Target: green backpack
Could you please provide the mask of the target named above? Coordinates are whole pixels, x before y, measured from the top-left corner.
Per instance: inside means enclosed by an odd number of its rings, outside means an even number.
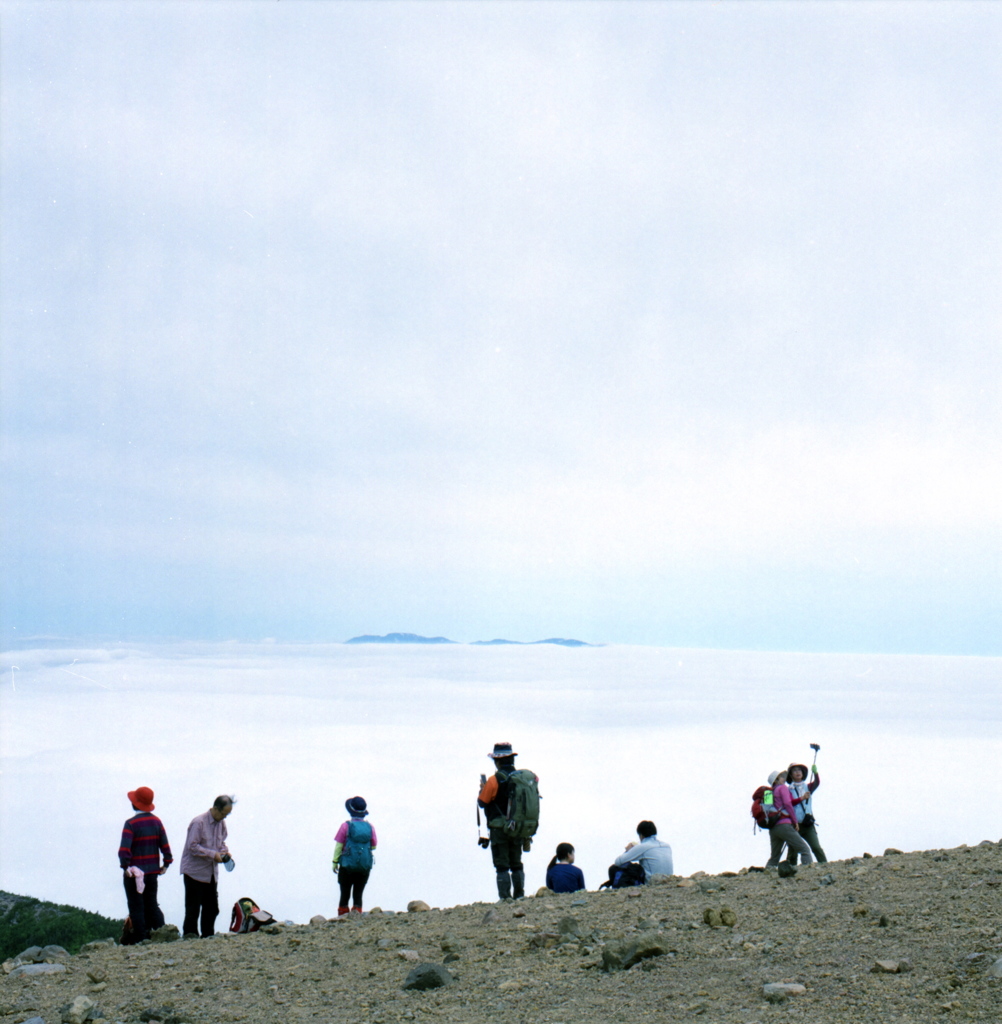
[[[490,823],[491,827],[501,827],[510,837],[523,839],[531,838],[536,834],[539,822],[539,803],[538,780],[534,773],[528,770],[521,769],[513,772],[507,777],[508,791],[508,805],[506,818]]]

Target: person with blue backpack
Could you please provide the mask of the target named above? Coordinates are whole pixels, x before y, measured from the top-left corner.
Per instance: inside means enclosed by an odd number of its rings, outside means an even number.
[[[368,814],[366,801],[358,795],[346,801],[345,807],[351,818],[341,825],[335,837],[335,847],[333,857],[333,872],[338,875],[340,888],[339,917],[349,913],[349,909],[356,913],[362,913],[362,895],[374,862],[373,851],[377,844],[377,837],[373,826],[364,820]]]

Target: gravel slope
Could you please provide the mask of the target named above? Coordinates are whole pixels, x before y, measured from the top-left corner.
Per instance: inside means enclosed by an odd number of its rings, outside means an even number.
[[[326,1022],[376,1024],[410,1020],[539,1024],[639,1020],[728,1022],[895,1022],[901,1024],[953,1019],[998,1024],[1002,1011],[1002,953],[1002,844],[986,842],[977,847],[860,858],[802,869],[791,879],[756,870],[710,877],[702,874],[626,891],[564,895],[543,894],[514,904],[483,904],[400,914],[370,913],[333,922],[278,927],[274,933],[88,950],[65,960],[66,972],[33,978],[8,974],[0,984],[0,1022],[16,1024],[38,1015],[51,1024],[75,996],[87,995],[109,1021],[224,1022]],[[431,991],[403,991],[402,984],[417,963],[444,963],[456,980]],[[603,970],[603,961],[630,942],[642,952],[662,951],[626,970]],[[772,1003],[763,994],[764,983],[797,982],[807,990]],[[737,917],[733,927],[704,924],[705,911],[727,908]]]

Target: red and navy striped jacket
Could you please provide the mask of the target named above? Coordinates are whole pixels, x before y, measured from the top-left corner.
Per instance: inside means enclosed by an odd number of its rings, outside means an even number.
[[[160,851],[163,851],[165,866],[171,863],[173,859],[164,827],[160,819],[152,813],[140,812],[127,820],[124,826],[119,853],[120,866],[124,869],[135,866],[141,869],[144,874],[157,873],[160,868]]]

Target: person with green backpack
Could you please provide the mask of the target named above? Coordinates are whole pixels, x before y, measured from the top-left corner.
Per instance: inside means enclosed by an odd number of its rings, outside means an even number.
[[[519,899],[524,897],[525,877],[521,854],[528,851],[538,827],[539,809],[538,777],[530,771],[516,769],[514,763],[516,755],[510,743],[496,743],[493,752],[488,755],[495,763],[495,773],[489,779],[483,776],[477,807],[485,808],[489,835],[489,844],[496,873],[498,895],[501,900]]]
[[[358,795],[346,801],[345,807],[351,819],[343,823],[336,834],[333,861],[333,870],[338,876],[340,888],[339,917],[349,913],[349,900],[351,900],[351,912],[362,913],[362,895],[374,862],[373,851],[378,843],[374,827],[364,820],[368,813],[366,801]]]

